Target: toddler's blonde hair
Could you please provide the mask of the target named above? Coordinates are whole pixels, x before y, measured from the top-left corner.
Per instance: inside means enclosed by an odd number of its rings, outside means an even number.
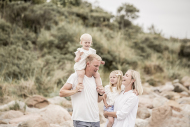
[[[117,80],[117,86],[116,87],[118,92],[121,92],[121,88],[123,75],[122,71],[118,70],[114,70],[116,71],[112,71],[110,74],[111,76],[111,73],[115,73],[118,79]],[[113,92],[113,90],[112,89],[114,84],[111,84],[111,82],[109,82],[110,87],[110,91]]]
[[[86,33],[82,35],[81,34],[80,40],[80,44],[84,39],[89,38],[91,41],[92,43],[92,36],[90,34]]]

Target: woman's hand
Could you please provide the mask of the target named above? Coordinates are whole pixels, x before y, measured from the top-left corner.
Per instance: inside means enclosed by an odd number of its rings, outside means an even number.
[[[139,94],[137,90],[135,89],[134,88],[133,93],[135,93],[138,97]]]

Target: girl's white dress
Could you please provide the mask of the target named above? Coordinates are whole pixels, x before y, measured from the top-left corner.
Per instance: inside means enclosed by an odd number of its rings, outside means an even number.
[[[80,70],[84,70],[86,67],[86,58],[91,54],[96,54],[96,50],[92,48],[89,48],[89,50],[85,50],[82,48],[78,48],[76,52],[75,51],[75,55],[76,55],[78,51],[83,52],[83,55],[82,55],[80,60],[74,64],[74,69],[75,71]]]
[[[114,105],[115,100],[118,96],[120,94],[119,90],[118,92],[116,87],[112,87],[112,91],[111,93],[110,86],[111,85],[106,85],[105,88],[105,93],[107,96],[106,101],[108,105]],[[121,85],[121,91],[123,91],[125,86],[123,85]]]

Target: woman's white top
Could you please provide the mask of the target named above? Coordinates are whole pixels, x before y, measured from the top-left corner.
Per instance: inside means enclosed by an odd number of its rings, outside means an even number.
[[[114,123],[112,127],[134,127],[135,125],[136,116],[138,107],[138,101],[139,103],[138,96],[136,94],[135,95],[131,89],[130,91],[126,92],[122,91],[115,101],[114,108],[114,112],[116,112],[117,118],[114,119]]]
[[[118,89],[116,87],[112,87],[112,91],[111,93],[110,86],[111,85],[106,85],[105,88],[105,93],[107,96],[106,101],[108,105],[114,105],[115,100],[118,96],[120,93],[121,92],[116,90]],[[124,85],[121,85],[121,90],[124,90]]]
[[[85,50],[82,48],[78,48],[76,52],[75,51],[75,55],[76,55],[78,51],[83,52],[83,55],[82,55],[80,60],[79,61],[75,63],[74,68],[75,72],[77,70],[84,70],[86,67],[86,59],[88,55],[92,54],[96,54],[96,50],[91,48],[88,49],[90,50]]]

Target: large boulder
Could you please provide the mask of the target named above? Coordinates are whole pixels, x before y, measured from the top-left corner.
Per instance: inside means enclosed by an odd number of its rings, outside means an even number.
[[[147,127],[148,125],[148,121],[143,119],[136,118],[135,123],[135,127]]]
[[[190,77],[188,76],[184,76],[186,77],[183,77],[181,81],[184,86],[190,88]],[[189,90],[190,90],[190,89],[189,88]]]
[[[181,94],[171,91],[165,91],[161,93],[160,94],[160,95],[170,100],[176,100],[180,98],[181,96]]]
[[[161,97],[157,97],[153,99],[153,107],[155,108],[165,105],[169,100],[167,98],[160,96]]]
[[[23,116],[23,113],[19,111],[9,110],[11,111],[9,111],[2,113],[2,116],[1,114],[0,119],[11,119]]]
[[[190,114],[190,110],[189,112],[190,105],[184,105],[183,108],[180,104],[180,109],[182,110],[173,110],[172,106],[171,105],[175,106],[173,107],[178,107],[179,105],[175,103],[169,103],[171,104],[166,104],[162,106],[155,108],[152,110],[152,114],[149,120],[149,126],[147,127],[175,127],[173,126],[180,127],[189,127],[190,119],[189,120]]]
[[[60,124],[66,121],[70,121],[71,120],[71,116],[67,110],[62,107],[58,105],[55,105],[51,104],[46,107],[42,109],[41,108],[40,114],[43,119],[51,123],[52,124]]]
[[[174,89],[174,85],[173,87],[172,82],[166,82],[164,86],[162,86],[160,90],[163,91],[173,91]]]
[[[35,95],[30,97],[25,101],[27,102],[25,102],[28,107],[43,108],[49,105],[49,103],[47,99],[42,96],[38,95]]]
[[[26,121],[21,122],[18,126],[19,127],[50,127],[50,124],[43,119],[39,117],[39,118],[34,120],[32,119],[33,120],[29,119]]]
[[[57,97],[49,98],[48,101],[52,104],[54,104],[63,106],[65,108],[71,108],[72,106],[71,101],[69,101],[63,97],[55,96]]]
[[[146,95],[142,95],[138,97],[139,99],[139,105],[143,105],[145,107],[149,108],[153,108],[153,102],[152,104],[153,99]]]
[[[144,119],[145,119],[150,117],[150,113],[148,109],[148,108],[141,104],[138,105],[137,118]]]
[[[180,104],[189,104],[190,106],[190,97],[184,97],[179,99],[176,101]]]
[[[174,89],[175,92],[181,92],[185,91],[186,92],[190,95],[190,92],[186,87],[179,83],[179,80],[178,79],[173,81]]]

